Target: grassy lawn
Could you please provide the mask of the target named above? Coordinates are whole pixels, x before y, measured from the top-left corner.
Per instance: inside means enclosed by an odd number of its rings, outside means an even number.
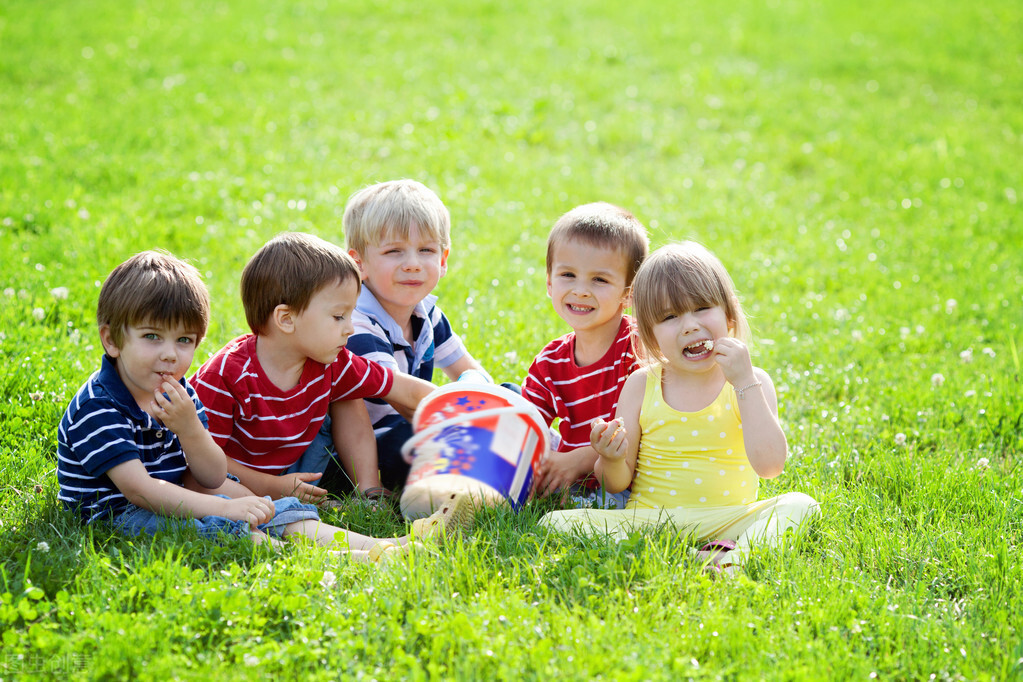
[[[731,3],[466,2],[184,1],[126,3],[7,0],[0,13],[0,680],[68,677],[87,679],[1010,679],[1023,677],[1023,527],[1023,331],[1023,175],[1023,5],[1017,2],[737,0]],[[499,380],[520,381],[536,351],[567,329],[551,309],[544,288],[545,236],[558,215],[580,203],[602,199],[628,207],[648,226],[653,246],[693,237],[721,255],[754,318],[756,363],[774,376],[791,454],[785,474],[762,485],[764,496],[798,489],[820,500],[824,515],[803,537],[757,556],[736,582],[711,581],[686,559],[688,542],[665,529],[616,543],[547,534],[536,526],[545,505],[481,513],[475,528],[441,555],[384,571],[338,562],[321,549],[295,545],[276,555],[242,542],[209,543],[181,534],[131,540],[71,522],[56,504],[56,428],[67,402],[100,361],[94,314],[100,281],[135,251],[159,246],[198,264],[213,295],[214,320],[195,365],[246,328],[237,292],[241,266],[264,241],[281,230],[305,230],[340,243],[344,200],[369,182],[411,176],[435,189],[453,214],[452,266],[436,293],[470,349]],[[337,524],[375,535],[401,532],[398,519],[353,506],[324,514]]]

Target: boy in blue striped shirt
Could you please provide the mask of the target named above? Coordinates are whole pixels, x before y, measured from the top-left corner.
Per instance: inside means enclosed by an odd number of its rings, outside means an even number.
[[[398,180],[372,185],[351,195],[342,218],[347,249],[359,266],[364,285],[359,296],[353,320],[356,329],[346,345],[352,352],[397,371],[431,382],[436,365],[453,381],[470,369],[489,376],[469,353],[436,303],[437,297],[431,293],[447,270],[450,247],[450,214],[437,195],[423,184],[412,180]],[[367,399],[367,403],[376,438],[376,459],[364,450],[341,448],[338,453],[348,475],[354,479],[360,491],[372,499],[387,495],[404,485],[409,469],[399,450],[412,433],[409,414],[401,414],[382,400]]]
[[[347,544],[353,559],[375,561],[394,551],[405,552],[407,538],[376,539],[321,523],[316,508],[292,497],[277,500],[256,496],[239,484],[233,484],[234,498],[192,491],[180,485],[187,468],[200,485],[218,489],[227,479],[227,457],[209,434],[202,403],[184,377],[208,325],[210,310],[208,293],[196,268],[164,252],[148,251],[135,255],[114,269],[101,288],[97,313],[100,336],[105,353],[102,364],[72,399],[58,429],[59,498],[67,509],[77,513],[88,523],[105,519],[127,534],[150,533],[178,524],[192,525],[205,537],[225,533],[251,536],[257,541],[299,533],[324,545]]]

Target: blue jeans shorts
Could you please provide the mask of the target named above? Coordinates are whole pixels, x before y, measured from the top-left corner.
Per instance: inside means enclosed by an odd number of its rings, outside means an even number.
[[[583,509],[624,509],[631,494],[631,488],[618,493],[608,493],[602,486],[595,489],[587,489],[581,485],[573,485],[570,492],[570,508]]]
[[[328,462],[336,456],[331,431],[331,418],[327,414],[319,431],[316,436],[299,459],[287,469],[286,473],[293,473],[310,472],[322,474],[326,469]]]
[[[181,528],[195,528],[202,537],[214,538],[222,534],[226,534],[244,537],[250,534],[249,523],[218,516],[207,516],[200,519],[163,516],[143,508],[130,504],[125,510],[113,519],[114,526],[123,533],[134,536],[144,533],[152,535],[162,530],[171,530]],[[272,537],[281,537],[287,525],[296,521],[320,519],[315,506],[302,503],[295,497],[284,497],[274,502],[275,514],[271,520],[256,527]],[[223,495],[217,495],[226,499],[231,499]]]

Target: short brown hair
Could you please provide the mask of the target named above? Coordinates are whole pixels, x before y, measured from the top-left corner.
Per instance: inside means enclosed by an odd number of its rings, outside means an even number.
[[[261,334],[278,305],[288,305],[296,314],[304,311],[317,291],[330,284],[346,282],[351,277],[361,286],[361,278],[357,264],[343,249],[318,237],[303,233],[283,233],[274,237],[256,252],[243,269],[241,280],[241,296],[247,322],[253,333]]]
[[[97,321],[99,326],[109,326],[112,343],[120,349],[127,327],[147,323],[174,325],[180,324],[197,332],[197,344],[206,335],[210,314],[210,303],[208,291],[197,269],[190,264],[164,251],[150,250],[136,254],[116,267],[108,276],[101,287],[97,308]]]
[[[597,202],[578,206],[564,214],[555,224],[548,235],[546,262],[547,274],[551,275],[555,248],[559,244],[572,239],[577,239],[597,247],[620,251],[626,258],[626,287],[630,286],[639,267],[647,255],[649,244],[645,228],[635,216],[625,209],[605,202]]]
[[[748,343],[750,338],[749,324],[737,295],[731,278],[721,261],[705,247],[692,241],[662,246],[653,252],[643,263],[636,276],[632,292],[633,311],[642,348],[638,349],[647,361],[658,361],[663,355],[654,335],[654,327],[668,315],[692,311],[704,306],[721,306],[738,339]]]
[[[417,226],[421,233],[438,242],[443,250],[450,247],[450,213],[436,193],[418,181],[403,179],[375,184],[358,191],[349,198],[342,219],[347,247],[363,255],[368,245],[378,245],[392,235],[406,241],[413,225]]]

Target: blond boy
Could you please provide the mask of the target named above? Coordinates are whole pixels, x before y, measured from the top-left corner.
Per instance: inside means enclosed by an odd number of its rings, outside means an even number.
[[[364,286],[355,309],[355,332],[348,342],[352,352],[389,368],[397,375],[412,376],[431,382],[435,365],[453,380],[468,370],[484,371],[468,351],[437,304],[432,292],[447,271],[451,244],[449,212],[437,195],[423,184],[412,180],[397,180],[373,185],[355,193],[348,201],[343,218],[346,246],[359,267]],[[399,451],[411,434],[411,412],[398,410],[372,397],[366,401],[375,432],[377,461],[363,459],[354,463],[358,485],[372,495],[382,495],[403,485],[410,467]]]

